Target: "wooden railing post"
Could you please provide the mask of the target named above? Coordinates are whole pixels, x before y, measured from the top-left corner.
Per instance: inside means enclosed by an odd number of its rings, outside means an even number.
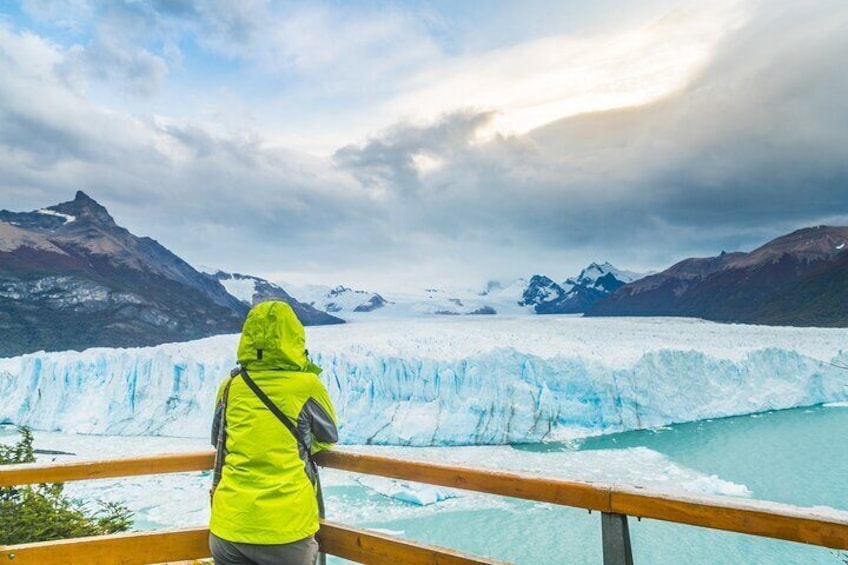
[[[601,515],[603,554],[603,565],[633,565],[633,559],[628,524],[626,515],[603,512],[602,511]]]

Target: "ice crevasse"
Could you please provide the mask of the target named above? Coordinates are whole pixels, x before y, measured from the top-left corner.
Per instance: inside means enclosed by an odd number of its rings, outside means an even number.
[[[427,445],[498,444],[549,441],[705,419],[848,400],[848,355],[841,350],[848,341],[848,329],[770,328],[675,319],[589,319],[553,316],[475,320],[403,320],[308,329],[308,341],[339,414],[341,441],[348,444]],[[183,343],[132,349],[92,349],[81,352],[38,353],[0,360],[0,422],[28,425],[36,429],[99,434],[207,437],[216,388],[232,367],[238,336],[230,335]]]

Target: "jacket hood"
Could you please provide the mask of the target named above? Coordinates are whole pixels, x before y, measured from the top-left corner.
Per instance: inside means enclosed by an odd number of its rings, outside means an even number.
[[[267,301],[254,306],[248,314],[243,326],[238,352],[238,362],[244,368],[250,370],[273,370],[306,371],[318,374],[322,370],[310,362],[305,345],[305,333],[304,328],[289,304],[281,301]]]

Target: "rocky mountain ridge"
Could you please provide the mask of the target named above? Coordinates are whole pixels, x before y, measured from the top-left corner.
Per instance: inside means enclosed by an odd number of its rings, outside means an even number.
[[[220,282],[230,294],[249,307],[266,300],[281,300],[290,304],[300,320],[306,325],[316,325],[339,324],[344,323],[344,320],[331,315],[324,311],[317,309],[311,304],[303,303],[292,296],[280,286],[268,280],[255,276],[236,273],[229,273],[219,270],[205,271]]]
[[[646,275],[620,270],[607,262],[600,264],[592,262],[576,277],[569,278],[561,284],[543,275],[534,275],[528,282],[518,304],[525,306],[532,306],[536,314],[571,314],[584,313],[602,298],[631,282]]]
[[[592,316],[689,316],[718,321],[801,326],[848,326],[848,227],[818,226],[798,230],[775,239],[750,252],[723,253],[715,257],[686,259],[664,271],[629,284],[597,302],[586,314]]]
[[[117,224],[106,209],[80,190],[73,200],[30,212],[0,211],[0,333],[0,357],[42,350],[82,349],[92,347],[131,347],[197,339],[211,335],[239,332],[248,306],[231,295],[216,279],[200,272],[152,238],[136,236]]]

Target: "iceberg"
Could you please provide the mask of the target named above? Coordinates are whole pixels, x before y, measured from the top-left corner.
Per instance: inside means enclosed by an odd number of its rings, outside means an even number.
[[[583,318],[552,316],[486,319],[412,319],[307,328],[308,343],[339,413],[341,443],[352,444],[435,446],[545,442],[795,407],[848,401],[848,355],[841,350],[848,341],[847,329],[791,328],[722,324],[680,318]],[[232,367],[238,336],[229,335],[153,347],[31,354],[0,360],[0,422],[31,426],[36,429],[90,434],[207,437],[215,392]]]
[[[426,506],[460,496],[457,492],[451,489],[430,485],[366,475],[358,478],[357,482],[362,486],[386,497],[420,506]]]

